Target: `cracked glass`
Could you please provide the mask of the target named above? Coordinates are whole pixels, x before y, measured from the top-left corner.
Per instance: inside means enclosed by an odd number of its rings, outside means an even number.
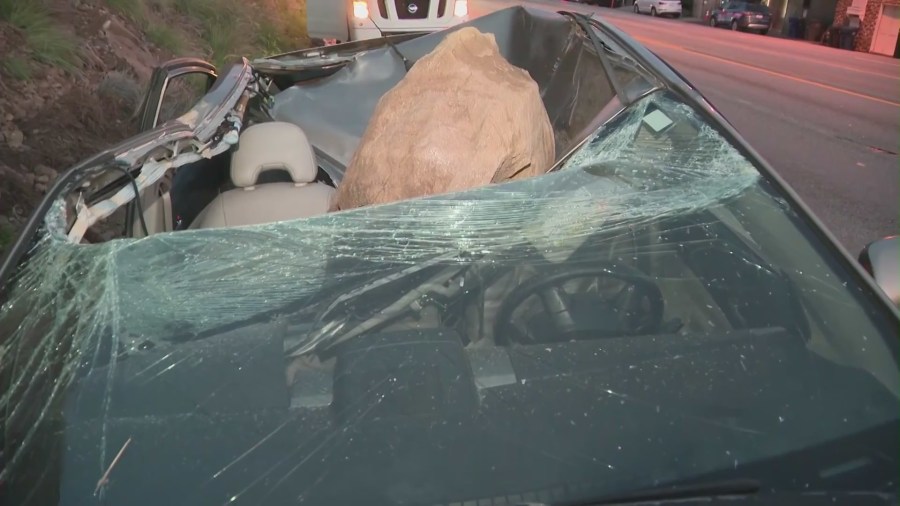
[[[515,504],[525,501],[562,502],[604,497],[707,476],[741,477],[762,467],[773,470],[771,488],[814,491],[847,488],[847,473],[864,472],[863,487],[894,488],[897,453],[880,452],[878,440],[897,426],[899,380],[892,322],[746,157],[691,108],[661,91],[643,98],[612,119],[554,172],[536,178],[292,221],[236,228],[180,231],[95,244],[72,244],[55,226],[39,241],[0,311],[3,440],[0,485],[15,504]],[[778,470],[799,468],[793,457],[824,448],[826,457],[809,457],[803,484],[778,481]],[[61,204],[47,222],[66,222]]]

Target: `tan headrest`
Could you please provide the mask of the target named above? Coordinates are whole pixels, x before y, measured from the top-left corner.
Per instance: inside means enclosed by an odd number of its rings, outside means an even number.
[[[232,157],[230,171],[233,184],[238,187],[251,187],[256,185],[260,174],[267,170],[286,170],[295,183],[308,183],[315,180],[317,173],[317,165],[312,147],[300,126],[285,122],[267,122],[250,126],[242,132],[238,146]]]

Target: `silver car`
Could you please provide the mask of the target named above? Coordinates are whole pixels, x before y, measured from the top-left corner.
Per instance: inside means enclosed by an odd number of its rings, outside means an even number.
[[[896,280],[897,244],[888,242],[869,249],[862,265],[843,250],[787,185],[701,94],[659,58],[602,19],[515,6],[465,23],[494,36],[502,56],[535,79],[554,131],[556,162],[546,173],[527,179],[332,213],[321,197],[338,188],[380,99],[444,39],[448,31],[368,40],[213,66],[192,57],[170,61],[156,70],[140,116],[145,131],[68,169],[51,188],[0,266],[0,503],[21,506],[347,506],[683,504],[824,506],[896,505],[900,486],[900,313],[871,277]],[[163,103],[188,90],[202,95],[173,118]],[[192,74],[209,87],[177,86]],[[247,163],[242,154],[261,153],[269,163]],[[225,227],[204,218],[228,215]]]
[[[634,12],[638,14],[647,13],[653,16],[671,16],[677,18],[681,16],[682,12],[682,5],[680,0],[635,0],[633,7]]]

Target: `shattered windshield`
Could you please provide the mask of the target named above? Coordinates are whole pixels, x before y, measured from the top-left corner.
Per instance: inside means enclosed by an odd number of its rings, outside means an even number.
[[[897,421],[900,389],[892,323],[749,161],[696,112],[673,96],[659,91],[636,102],[606,124],[554,172],[526,180],[267,225],[173,232],[90,245],[71,244],[51,226],[16,280],[0,314],[3,433],[0,481],[12,504],[505,504],[583,500],[706,476],[740,477],[763,466],[773,472],[768,489],[827,490],[891,487],[898,453],[881,450]],[[806,466],[809,479],[793,484],[786,475]],[[815,462],[790,457],[817,449]]]

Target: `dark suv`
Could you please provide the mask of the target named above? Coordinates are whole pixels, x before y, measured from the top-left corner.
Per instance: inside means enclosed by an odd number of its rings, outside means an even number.
[[[723,2],[720,7],[712,12],[708,21],[711,27],[724,26],[729,27],[733,30],[754,31],[764,34],[768,33],[771,22],[771,12],[766,5],[754,2],[732,0],[727,2]]]

